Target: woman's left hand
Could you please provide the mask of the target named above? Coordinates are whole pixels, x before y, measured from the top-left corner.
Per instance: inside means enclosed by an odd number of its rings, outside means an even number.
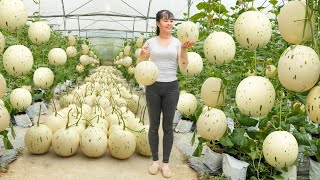
[[[195,42],[189,41],[187,41],[183,43],[181,47],[182,48],[187,49],[192,46]]]

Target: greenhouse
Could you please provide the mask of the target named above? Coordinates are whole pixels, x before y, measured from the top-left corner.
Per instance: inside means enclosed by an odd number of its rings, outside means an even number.
[[[112,0],[0,0],[0,180],[13,180],[58,179],[65,180],[110,179],[151,180],[155,179],[216,180],[230,179],[235,180],[318,180],[320,176],[320,63],[319,55],[320,38],[320,0]]]

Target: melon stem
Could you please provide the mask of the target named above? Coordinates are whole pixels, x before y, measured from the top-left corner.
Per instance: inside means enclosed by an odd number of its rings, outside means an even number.
[[[52,99],[53,103],[53,106],[55,114],[56,117],[58,113],[57,114],[57,109],[55,105],[54,98]]]
[[[40,104],[39,111],[37,122],[37,126],[39,126],[40,125],[39,120],[40,122],[41,110],[42,106]]]

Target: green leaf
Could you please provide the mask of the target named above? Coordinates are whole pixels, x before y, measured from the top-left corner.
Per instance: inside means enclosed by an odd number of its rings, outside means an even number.
[[[274,6],[277,4],[278,0],[269,0],[269,3],[273,5]]]
[[[7,136],[6,135],[3,139],[3,141],[5,149],[14,149],[14,148],[9,140]]]
[[[11,135],[13,138],[14,140],[16,137],[16,136],[13,126],[12,122],[11,124],[10,122],[9,127],[11,130]]]
[[[218,25],[223,26],[225,22],[225,20],[220,18],[217,18],[212,20],[214,24]]]
[[[271,177],[275,180],[285,180],[283,179],[285,178],[280,175],[275,175]]]
[[[7,109],[9,113],[10,115],[12,111],[12,106],[11,105],[8,101],[4,101],[5,106]]]
[[[196,5],[196,6],[198,10],[200,10],[204,9],[207,5],[207,3],[205,2],[201,2]]]
[[[195,113],[196,120],[198,120],[200,115],[201,115],[201,114],[203,110],[203,106],[201,106]]]
[[[243,115],[242,115],[237,119],[240,124],[244,126],[250,127],[251,126],[256,126],[256,125],[259,121],[255,119],[248,117],[247,117]]]
[[[207,16],[206,13],[202,12],[195,14],[191,17],[190,18],[191,21],[196,21],[202,18],[205,18]]]
[[[262,140],[266,138],[264,137],[266,137],[268,133],[264,131],[247,131],[248,136],[253,139],[255,139]]]
[[[310,145],[309,135],[307,133],[303,133],[299,132],[295,129],[293,132],[293,135],[296,139],[299,145],[305,145],[310,146],[311,144]]]
[[[197,147],[193,153],[193,156],[198,157],[200,157],[202,153],[204,139],[200,137],[198,138],[199,142],[199,143]]]
[[[228,147],[233,147],[234,145],[230,139],[229,137],[225,136],[224,136],[220,138],[219,141],[223,146]]]
[[[251,158],[252,159],[254,160],[259,158],[262,153],[259,149],[258,151],[253,151],[248,153],[248,154]]]
[[[38,3],[36,0],[34,0],[32,1],[36,4],[40,4],[40,0],[39,1]]]
[[[236,128],[231,135],[231,141],[236,145],[242,146],[246,145],[248,141],[247,140],[245,136],[243,135],[246,133],[245,129],[241,128]]]
[[[298,94],[296,94],[297,99],[298,99],[301,103],[306,104],[306,96]]]
[[[270,111],[267,116],[260,119],[259,122],[259,127],[260,129],[265,126],[267,126],[268,121],[272,118],[272,114]]]
[[[316,128],[314,124],[307,124],[309,125],[305,125],[304,127],[306,131],[307,132],[311,134],[318,134],[319,132],[317,126]]]
[[[221,71],[214,71],[214,75],[213,73],[214,77],[221,78]]]
[[[292,125],[300,126],[304,121],[305,123],[305,116],[303,115],[299,115],[297,116],[293,116],[288,118],[287,121],[289,124],[294,124]]]
[[[197,130],[195,130],[193,134],[193,136],[191,142],[192,147],[195,141],[195,138]]]
[[[213,11],[217,13],[218,14],[223,14],[228,12],[224,5],[218,2],[215,2],[213,5]]]

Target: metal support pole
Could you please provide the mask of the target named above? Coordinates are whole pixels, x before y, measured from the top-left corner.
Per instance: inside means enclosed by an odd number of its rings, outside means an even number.
[[[135,24],[135,16],[134,18],[133,25],[132,38],[133,39],[134,38]]]
[[[66,30],[66,19],[65,14],[64,1],[62,0],[61,1],[63,9],[63,13],[64,25],[64,30]],[[64,31],[64,36],[66,36],[66,31]]]
[[[79,36],[80,38],[80,19],[78,15],[78,24]]]
[[[146,29],[145,33],[146,32],[145,36],[147,39],[148,25],[149,15],[150,11],[150,7],[152,0],[149,0],[148,10],[147,13],[146,25]]]
[[[188,0],[188,12],[187,17],[189,21],[190,16],[190,12],[191,4],[191,0]]]

